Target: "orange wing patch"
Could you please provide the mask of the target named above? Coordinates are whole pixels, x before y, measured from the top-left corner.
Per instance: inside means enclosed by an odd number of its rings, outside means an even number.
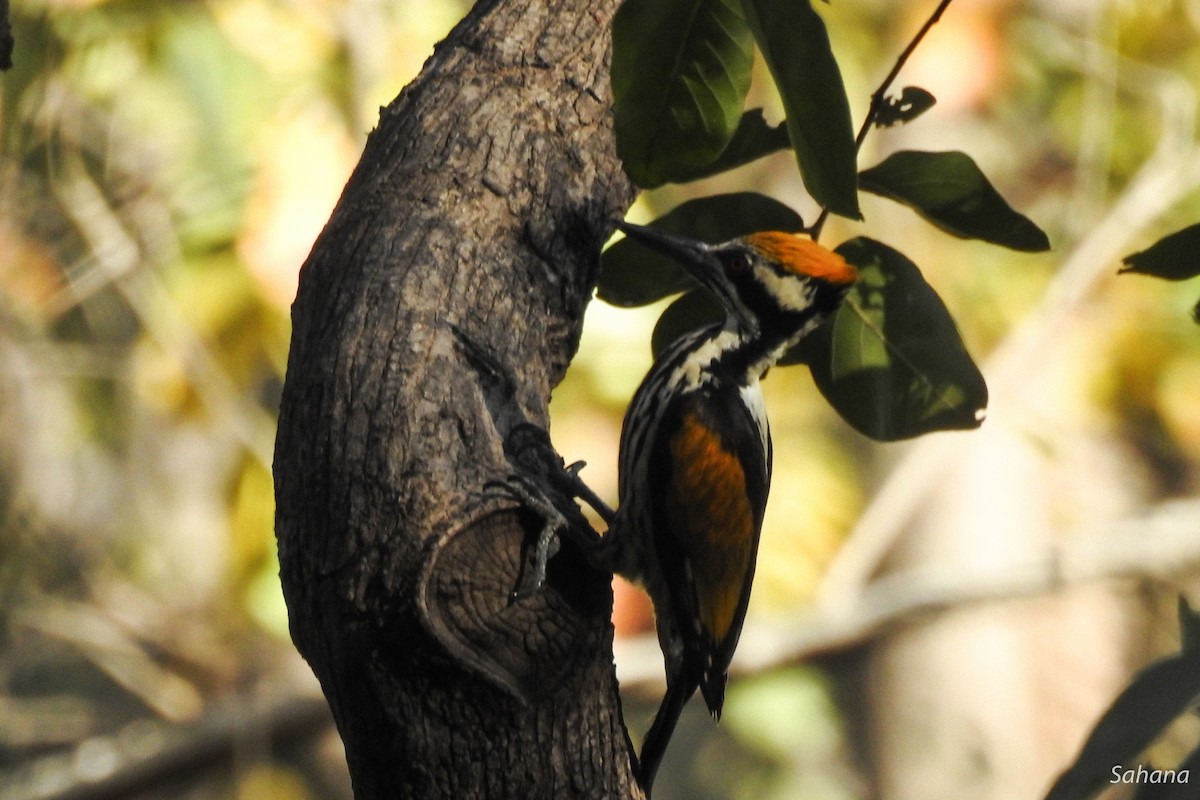
[[[843,284],[853,283],[857,276],[856,270],[840,256],[810,239],[778,231],[766,231],[747,235],[744,240],[767,257],[795,273],[820,278],[832,283]]]
[[[756,534],[755,515],[747,496],[744,469],[736,456],[724,448],[716,435],[694,414],[688,414],[671,442],[672,463],[676,466],[671,485],[671,505],[677,528],[675,534],[689,557],[696,586],[699,616],[718,644],[723,641],[733,626],[753,553]]]

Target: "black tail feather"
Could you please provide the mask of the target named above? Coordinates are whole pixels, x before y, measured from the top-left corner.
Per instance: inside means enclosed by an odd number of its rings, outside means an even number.
[[[645,736],[639,760],[639,781],[648,800],[651,795],[652,784],[656,773],[683,709],[698,687],[698,681],[684,678],[678,678],[669,682],[667,690],[652,725]]]
[[[715,720],[719,721],[723,707],[725,691],[727,682],[727,673],[723,670],[710,669],[699,686],[709,711]]]

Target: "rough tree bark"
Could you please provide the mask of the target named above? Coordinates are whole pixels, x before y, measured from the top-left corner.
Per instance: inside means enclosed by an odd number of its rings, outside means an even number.
[[[576,349],[584,310],[597,276],[599,247],[634,196],[613,150],[608,77],[611,20],[619,0],[483,0],[440,44],[417,80],[386,108],[333,215],[302,269],[276,449],[277,537],[293,638],[323,685],[344,742],[357,798],[637,797],[612,665],[609,578],[590,570],[569,542],[552,561],[546,588],[529,599],[511,602],[540,521],[510,496],[485,486],[514,472],[503,445],[522,420],[546,426],[548,398]],[[497,373],[464,356],[464,340],[494,362]]]

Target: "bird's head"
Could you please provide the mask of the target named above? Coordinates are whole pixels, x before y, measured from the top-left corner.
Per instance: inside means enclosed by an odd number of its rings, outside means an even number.
[[[629,237],[676,260],[703,286],[717,297],[737,324],[751,330],[784,330],[801,326],[807,330],[834,312],[857,277],[855,269],[840,256],[806,237],[775,231],[759,232],[714,245],[623,222],[617,225]]]

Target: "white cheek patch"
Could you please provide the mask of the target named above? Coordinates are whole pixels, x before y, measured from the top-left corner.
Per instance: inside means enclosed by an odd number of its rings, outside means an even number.
[[[758,279],[778,301],[783,309],[798,311],[808,308],[812,303],[815,288],[807,279],[781,274],[771,267],[761,265],[756,267]]]

